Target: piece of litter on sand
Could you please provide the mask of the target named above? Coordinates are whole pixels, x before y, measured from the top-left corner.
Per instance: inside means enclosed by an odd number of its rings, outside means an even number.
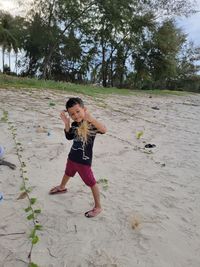
[[[3,157],[4,153],[4,149],[3,146],[0,146],[0,158]]]
[[[147,144],[146,143],[145,148],[153,148],[157,146],[154,144]]]
[[[3,193],[0,192],[0,203],[3,199]]]
[[[45,127],[39,126],[36,128],[36,132],[39,133],[47,133],[47,129],[43,128]]]
[[[131,221],[131,226],[133,230],[140,228],[142,221],[140,217],[138,216],[134,216]]]
[[[152,109],[156,110],[160,110],[157,106],[153,106]]]
[[[16,167],[16,165],[4,160],[1,160],[0,158],[0,165],[4,165],[9,167],[10,168],[14,170]]]
[[[18,196],[17,200],[23,199],[27,197],[27,192],[23,192]]]

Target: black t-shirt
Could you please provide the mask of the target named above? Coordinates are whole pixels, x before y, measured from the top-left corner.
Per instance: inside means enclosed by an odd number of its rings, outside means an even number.
[[[86,143],[84,143],[82,139],[78,136],[77,131],[77,130],[81,123],[73,122],[68,132],[65,131],[67,130],[64,130],[66,138],[69,140],[73,140],[73,144],[69,153],[68,158],[73,161],[78,163],[86,165],[90,165],[92,164],[93,148],[94,140],[96,136],[96,133],[98,133],[97,129],[92,125],[90,125],[90,135],[89,135]]]

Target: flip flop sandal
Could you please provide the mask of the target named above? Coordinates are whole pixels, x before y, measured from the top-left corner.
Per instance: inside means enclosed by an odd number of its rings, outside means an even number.
[[[99,209],[95,208],[91,210],[86,212],[85,215],[87,218],[92,218],[98,215],[102,210],[103,209]]]
[[[52,188],[49,193],[49,194],[53,195],[51,194],[59,194],[66,193],[67,192],[67,188],[63,189],[60,189],[57,185],[57,187]]]

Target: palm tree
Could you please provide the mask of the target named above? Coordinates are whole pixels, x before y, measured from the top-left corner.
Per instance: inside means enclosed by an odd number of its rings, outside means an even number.
[[[0,45],[2,48],[2,64],[3,72],[4,74],[4,69],[5,63],[4,65],[5,59],[5,53],[6,49],[10,55],[10,52],[13,48],[16,53],[17,51],[17,41],[13,34],[14,24],[14,20],[12,16],[10,14],[6,13],[0,12]]]

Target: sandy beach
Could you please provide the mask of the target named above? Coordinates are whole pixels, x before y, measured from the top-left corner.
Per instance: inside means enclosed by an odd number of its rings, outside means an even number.
[[[27,184],[31,189],[30,196],[37,199],[34,207],[42,210],[36,219],[43,227],[42,231],[38,231],[39,242],[33,246],[31,259],[41,267],[188,267],[200,267],[200,261],[200,94],[187,94],[182,96],[170,95],[161,96],[144,94],[122,96],[116,95],[93,98],[81,95],[92,115],[107,125],[108,131],[105,135],[97,135],[94,147],[93,170],[100,187],[103,212],[93,219],[86,218],[83,214],[93,206],[93,200],[90,190],[77,175],[69,181],[67,194],[49,195],[48,193],[51,187],[59,184],[64,171],[67,158],[72,142],[65,139],[62,122],[59,115],[69,97],[78,95],[59,91],[41,90],[18,90],[0,89],[0,145],[4,147],[3,159],[16,165],[16,170],[0,164],[0,190],[4,198],[0,202],[0,267],[28,267],[28,256],[31,246],[29,235],[33,226],[24,210],[28,204],[28,198],[17,199],[21,193],[22,180],[19,160],[10,124],[16,128],[16,139],[21,145],[21,162],[25,163],[28,177]]]

